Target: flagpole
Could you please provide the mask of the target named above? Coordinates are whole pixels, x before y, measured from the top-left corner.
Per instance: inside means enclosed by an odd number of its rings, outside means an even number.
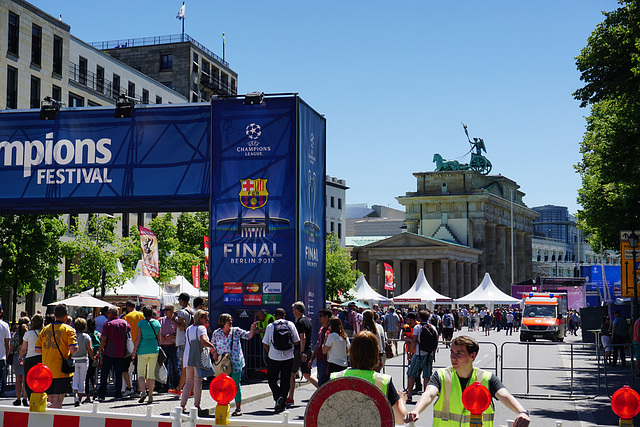
[[[223,62],[225,62],[225,34],[223,31],[222,35],[223,43]]]

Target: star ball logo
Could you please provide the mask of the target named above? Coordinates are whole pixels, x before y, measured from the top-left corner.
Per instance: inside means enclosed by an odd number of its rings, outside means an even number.
[[[246,128],[246,134],[251,140],[255,140],[259,138],[262,132],[261,131],[261,127],[254,123],[250,123]]]

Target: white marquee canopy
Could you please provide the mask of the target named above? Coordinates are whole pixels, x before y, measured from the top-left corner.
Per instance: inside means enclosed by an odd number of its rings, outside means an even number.
[[[455,300],[456,303],[461,304],[485,304],[491,307],[495,304],[517,304],[521,302],[521,300],[510,296],[499,289],[492,281],[489,273],[485,273],[483,280],[474,291],[465,296]]]
[[[366,280],[364,275],[361,275],[358,279],[355,286],[355,291],[350,291],[349,294],[353,297],[352,299],[360,301],[367,301],[371,307],[375,303],[386,302],[390,303],[392,300],[380,294],[373,290]]]
[[[394,304],[427,304],[432,308],[435,302],[447,304],[453,303],[452,299],[446,296],[440,294],[433,289],[426,279],[423,269],[420,269],[416,280],[410,289],[403,294],[393,298]]]

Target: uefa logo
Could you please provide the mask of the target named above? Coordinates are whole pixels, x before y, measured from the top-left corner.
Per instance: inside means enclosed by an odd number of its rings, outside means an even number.
[[[258,124],[252,123],[246,127],[246,134],[249,139],[254,140],[258,139],[260,137],[261,133],[261,128]]]

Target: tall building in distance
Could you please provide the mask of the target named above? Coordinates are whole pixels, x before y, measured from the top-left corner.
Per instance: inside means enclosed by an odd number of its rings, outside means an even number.
[[[345,247],[346,227],[346,191],[348,188],[344,179],[340,179],[326,175],[325,183],[326,189],[326,233],[334,232],[340,242],[341,247]]]

